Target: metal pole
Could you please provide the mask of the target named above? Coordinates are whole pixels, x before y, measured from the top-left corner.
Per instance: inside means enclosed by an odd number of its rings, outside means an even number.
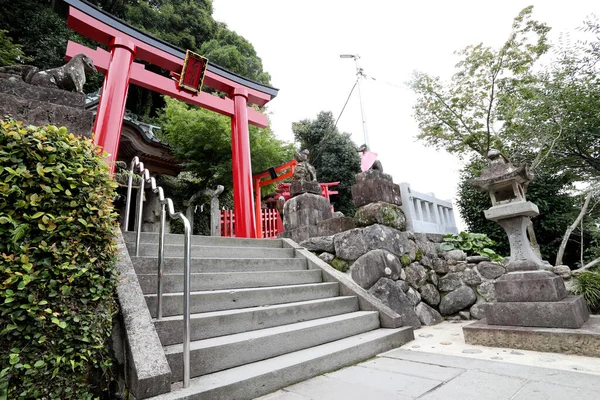
[[[132,190],[133,180],[133,172],[136,165],[139,161],[138,157],[136,155],[132,160],[130,166],[128,181],[128,185],[126,203],[125,215],[124,224],[124,231],[128,231],[129,220],[130,210],[130,206]]]
[[[355,55],[354,58],[356,69],[358,87],[360,107],[361,111],[362,124],[364,137],[364,141],[367,147],[370,148],[367,130],[366,114],[364,108],[362,99],[361,88],[361,78],[365,77],[363,70],[360,68],[358,60],[360,57],[357,55]]]
[[[166,207],[163,201],[161,204],[160,222],[159,235],[158,260],[157,283],[157,319],[160,320],[162,319],[162,301],[163,287],[162,282],[164,263],[164,251],[165,235],[166,213]]]
[[[184,232],[185,236],[184,243],[184,304],[183,327],[184,332],[183,345],[183,362],[184,366],[183,387],[185,388],[189,387],[190,375],[190,287],[191,273],[190,269],[191,257],[191,227],[189,221],[181,213],[181,219],[184,225]]]
[[[143,164],[144,163],[140,163],[140,173],[141,179],[139,191],[137,204],[136,223],[136,236],[135,253],[135,257],[139,257],[139,251],[141,236],[142,223],[143,203],[145,184],[145,179],[144,174],[145,170]]]

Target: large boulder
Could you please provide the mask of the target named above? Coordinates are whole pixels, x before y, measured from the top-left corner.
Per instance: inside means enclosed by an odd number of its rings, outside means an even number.
[[[495,290],[494,283],[491,281],[486,281],[477,287],[477,292],[488,302],[492,302],[496,300]]]
[[[363,288],[368,289],[382,277],[389,278],[393,280],[398,280],[402,269],[400,262],[396,256],[389,252],[384,250],[372,250],[357,259],[351,267],[351,276],[356,283]]]
[[[364,228],[362,231],[365,244],[369,250],[378,249],[384,249],[400,256],[410,251],[410,242],[406,233],[397,230],[384,225],[377,224]]]
[[[437,289],[433,284],[428,283],[419,289],[419,292],[423,301],[431,306],[436,306],[439,304],[441,299],[440,294]]]
[[[485,318],[485,312],[486,308],[489,303],[475,303],[470,309],[470,314],[472,319],[480,320],[481,319]]]
[[[415,262],[405,268],[406,277],[406,281],[413,287],[417,289],[424,285],[427,281],[427,272],[425,268],[417,262]]]
[[[335,259],[335,255],[327,252],[324,252],[319,255],[319,257],[320,259],[328,263],[329,263]]]
[[[449,264],[455,264],[460,261],[466,261],[467,256],[465,252],[461,250],[453,250],[446,252],[444,255],[445,259],[447,260]]]
[[[428,326],[437,324],[443,321],[443,318],[438,311],[422,302],[415,307],[415,312],[419,319],[422,324]]]
[[[482,278],[475,270],[468,268],[462,273],[462,278],[464,282],[468,285],[478,285],[482,283]]]
[[[411,326],[414,328],[419,328],[421,324],[419,319],[415,312],[414,307],[410,300],[407,296],[393,280],[385,278],[381,278],[378,282],[369,289],[369,293],[376,297],[401,316],[402,326]]]
[[[300,245],[306,248],[307,250],[317,252],[323,252],[334,253],[335,249],[334,250],[334,245],[333,236],[320,236],[316,237],[310,238],[301,242],[300,241]]]
[[[439,307],[440,313],[443,315],[450,315],[469,307],[475,303],[477,299],[475,292],[468,286],[462,286],[457,289],[449,293],[441,299]]]
[[[420,294],[416,290],[411,287],[405,292],[405,293],[413,305],[415,306],[421,302],[421,298]]]
[[[479,263],[476,267],[478,271],[484,278],[491,279],[495,279],[502,275],[502,274],[506,273],[505,267],[497,263],[489,262],[483,262]]]
[[[327,199],[320,195],[308,193],[304,193],[288,200],[284,206],[284,215],[283,222],[285,231],[289,231],[309,226],[314,227],[316,232],[316,224],[320,221],[332,218],[332,213],[329,202]]]
[[[434,258],[433,261],[432,266],[434,271],[439,274],[444,274],[449,272],[449,267],[448,263],[445,259],[439,258]]]
[[[458,288],[463,285],[462,278],[461,280],[462,273],[457,273],[451,272],[439,279],[438,289],[443,292],[450,292]]]
[[[362,229],[357,228],[334,235],[334,246],[337,257],[347,260],[353,261],[357,259],[368,251],[365,241],[364,241]]]
[[[382,202],[378,202],[361,206],[356,212],[354,217],[359,226],[367,226],[375,224],[381,224],[403,231],[406,226],[406,218],[400,206]]]

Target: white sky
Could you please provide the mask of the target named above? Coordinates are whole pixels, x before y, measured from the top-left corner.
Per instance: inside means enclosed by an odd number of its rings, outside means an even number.
[[[552,27],[550,38],[555,43],[561,32],[572,31],[591,13],[600,14],[600,0],[538,0],[534,1],[508,0],[423,0],[419,1],[383,0],[360,1],[352,0],[305,0],[301,1],[267,0],[258,1],[238,0],[213,0],[214,17],[251,42],[262,60],[264,69],[271,74],[273,86],[280,89],[279,95],[269,103],[268,110],[274,132],[282,140],[293,142],[292,122],[315,118],[320,111],[331,111],[337,119],[355,80],[355,65],[353,59],[340,59],[339,54],[359,54],[360,64],[367,75],[376,79],[363,81],[361,86],[371,150],[378,153],[385,171],[393,176],[396,183],[409,182],[415,191],[435,193],[441,199],[455,199],[460,161],[454,156],[428,148],[415,140],[417,126],[412,114],[414,95],[405,85],[415,69],[449,79],[458,58],[452,53],[471,44],[482,43],[496,47],[504,43],[510,31],[513,18],[526,6],[534,4],[534,18]],[[358,93],[356,89],[338,124],[339,131],[350,132],[356,144],[364,143]]]

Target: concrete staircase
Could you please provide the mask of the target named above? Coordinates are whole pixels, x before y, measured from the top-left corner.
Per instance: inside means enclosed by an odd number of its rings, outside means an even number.
[[[307,260],[286,241],[192,236],[191,317],[191,383],[189,388],[182,389],[183,363],[182,349],[183,331],[183,236],[166,234],[165,252],[166,262],[163,278],[163,319],[154,323],[171,370],[172,392],[154,397],[158,399],[251,399],[314,376],[352,364],[403,344],[414,338],[410,328],[380,329],[379,311],[360,311],[357,296],[341,296],[339,282],[323,282],[321,269],[310,269]],[[142,233],[140,256],[131,258],[152,317],[156,318],[157,264],[158,234]],[[130,254],[134,254],[135,233],[125,232],[124,236]]]

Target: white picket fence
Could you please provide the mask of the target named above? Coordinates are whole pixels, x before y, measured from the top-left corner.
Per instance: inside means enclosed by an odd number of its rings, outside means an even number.
[[[445,200],[441,200],[435,197],[434,193],[423,193],[417,192],[411,189],[409,184],[405,182],[400,184],[402,200],[402,208],[406,217],[406,230],[408,231],[445,234],[450,233],[456,234],[458,232],[454,216],[452,202]]]

